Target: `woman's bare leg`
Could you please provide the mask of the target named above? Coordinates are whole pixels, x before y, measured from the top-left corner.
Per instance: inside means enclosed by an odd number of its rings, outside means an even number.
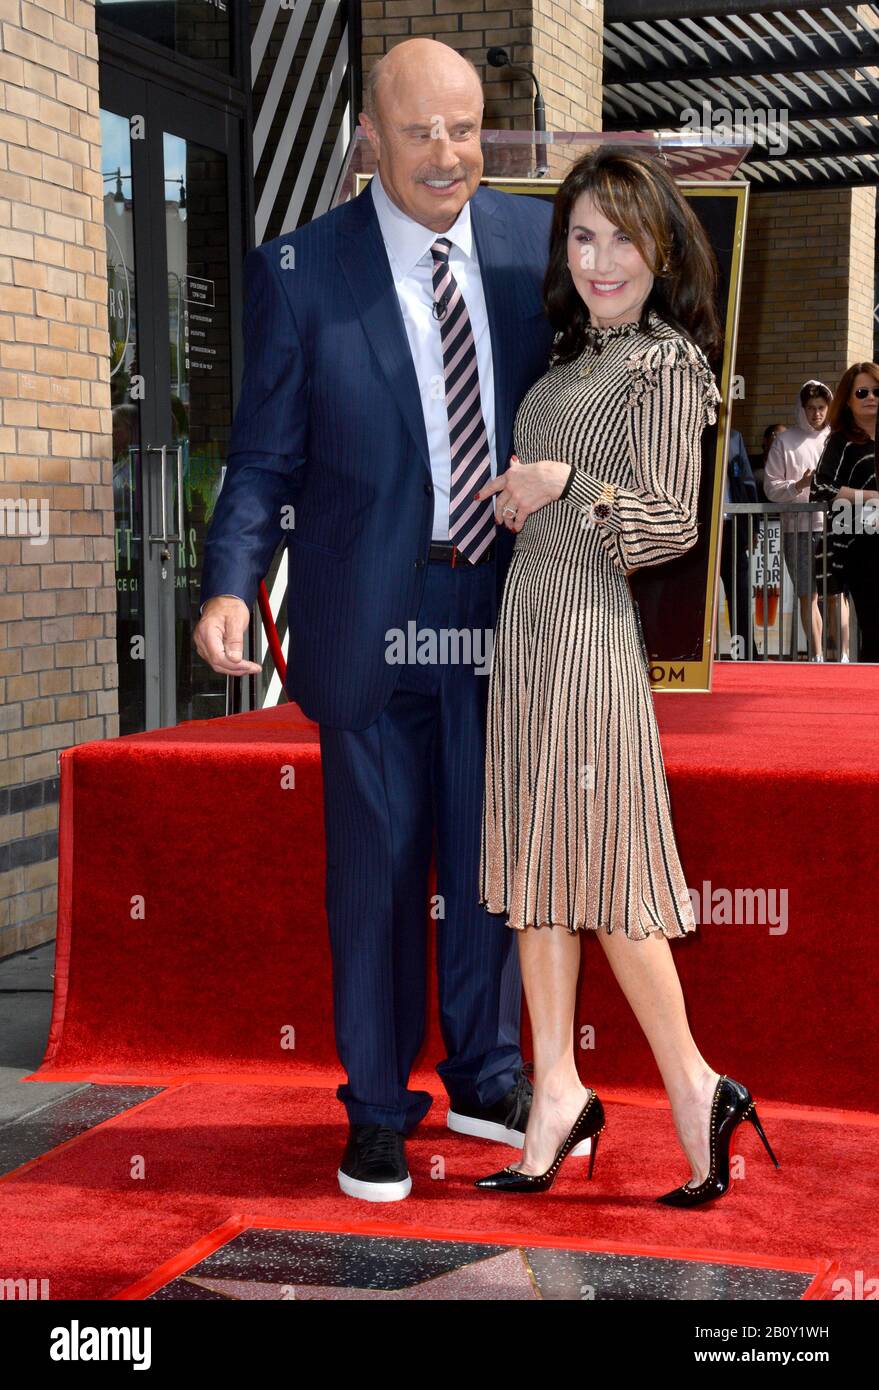
[[[822,653],[823,622],[818,603],[817,591],[811,596],[810,605],[810,618],[812,629],[812,640],[813,654],[817,655]]]
[[[708,1127],[714,1091],[719,1077],[701,1055],[690,1032],[680,983],[668,940],[660,933],[653,933],[643,941],[630,938],[622,930],[616,929],[611,933],[599,930],[598,935],[614,974],[650,1045],[670,1101],[676,1132],[692,1169],[691,1182],[696,1185],[708,1175],[710,1162]]]
[[[822,621],[818,605],[816,592],[811,598],[806,595],[799,596],[799,608],[801,621],[808,640],[808,634],[811,627],[811,649],[814,657],[822,653]]]
[[[545,1173],[589,1095],[578,1076],[574,1047],[574,1016],[580,960],[580,933],[571,934],[566,928],[545,926],[538,929],[528,927],[519,933],[520,962],[534,1045],[534,1094],[521,1163],[509,1165],[528,1173]],[[649,1043],[671,1103],[676,1132],[691,1167],[694,1186],[706,1178],[709,1167],[708,1122],[718,1074],[710,1068],[698,1050],[690,1032],[681,988],[668,940],[658,932],[643,940],[633,940],[620,930],[597,933],[614,974]]]
[[[537,928],[531,926],[519,931],[519,956],[534,1045],[534,1091],[521,1162],[509,1165],[527,1173],[543,1173],[550,1167],[559,1149],[589,1097],[590,1091],[579,1079],[574,1054],[573,1028],[581,943],[579,933],[571,933],[566,927],[545,925]]]
[[[829,630],[836,645],[836,660],[840,661],[844,653],[848,655],[849,645],[849,613],[848,604],[843,594],[828,595],[828,608],[830,616]]]

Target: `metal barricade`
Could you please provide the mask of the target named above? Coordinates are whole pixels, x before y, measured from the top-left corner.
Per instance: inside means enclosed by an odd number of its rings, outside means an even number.
[[[738,620],[738,580],[739,544],[737,516],[746,516],[748,525],[747,549],[749,609],[746,619],[747,660],[754,660],[754,628],[752,608],[751,561],[755,544],[755,517],[760,529],[758,543],[762,549],[763,592],[762,597],[763,655],[778,660],[798,660],[798,633],[800,617],[796,578],[799,545],[805,545],[808,553],[809,596],[817,590],[821,596],[821,657],[827,659],[828,602],[828,559],[825,539],[831,520],[831,504],[823,502],[780,503],[724,503],[723,518],[733,518],[732,535],[731,593],[727,597],[732,642],[743,630]],[[785,585],[787,576],[784,517],[797,513],[824,513],[823,529],[794,530],[789,533],[797,539],[793,580],[794,599],[789,652],[781,652],[783,628]],[[769,536],[771,524],[777,520],[780,538],[777,651],[769,651],[770,569]],[[820,581],[816,584],[814,537],[822,538],[822,559]],[[811,623],[804,623],[808,661],[815,655]],[[720,605],[715,632],[715,659],[720,659]],[[837,612],[838,642],[842,640],[842,609]],[[849,605],[850,620],[855,620],[854,605]],[[857,651],[857,640],[850,644]],[[844,596],[839,595],[840,606]]]

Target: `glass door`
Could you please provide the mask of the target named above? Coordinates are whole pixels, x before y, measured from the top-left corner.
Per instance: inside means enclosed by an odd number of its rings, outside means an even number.
[[[122,735],[147,728],[147,706],[157,707],[155,689],[147,700],[144,541],[144,501],[140,463],[145,406],[140,386],[142,345],[140,329],[135,259],[134,158],[129,121],[125,116],[102,108],[101,123],[107,265],[112,433],[115,561],[117,600],[117,651],[119,694],[119,725]],[[142,182],[138,177],[138,209]]]
[[[105,219],[107,231],[114,472],[120,734],[227,713],[227,683],[196,657],[191,641],[198,614],[198,588],[205,537],[221,483],[233,409],[234,356],[238,349],[230,306],[240,301],[241,230],[240,121],[224,110],[103,63],[100,75]]]

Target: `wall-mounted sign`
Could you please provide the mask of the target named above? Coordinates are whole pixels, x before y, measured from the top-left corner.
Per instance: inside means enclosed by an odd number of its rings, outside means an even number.
[[[215,308],[215,280],[188,274],[185,277],[185,291],[184,298],[187,302],[196,303],[211,308]]]

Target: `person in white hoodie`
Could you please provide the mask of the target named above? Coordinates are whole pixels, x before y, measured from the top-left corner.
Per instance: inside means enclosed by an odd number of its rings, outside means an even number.
[[[827,416],[833,392],[825,383],[811,378],[800,389],[795,402],[795,425],[777,436],[767,456],[763,484],[765,494],[772,503],[808,502],[811,480],[830,431]],[[782,514],[782,541],[785,562],[799,600],[800,618],[807,635],[811,629],[812,661],[822,661],[822,620],[817,597],[817,562],[823,523],[822,512]],[[842,660],[847,660],[847,633],[844,633]]]

